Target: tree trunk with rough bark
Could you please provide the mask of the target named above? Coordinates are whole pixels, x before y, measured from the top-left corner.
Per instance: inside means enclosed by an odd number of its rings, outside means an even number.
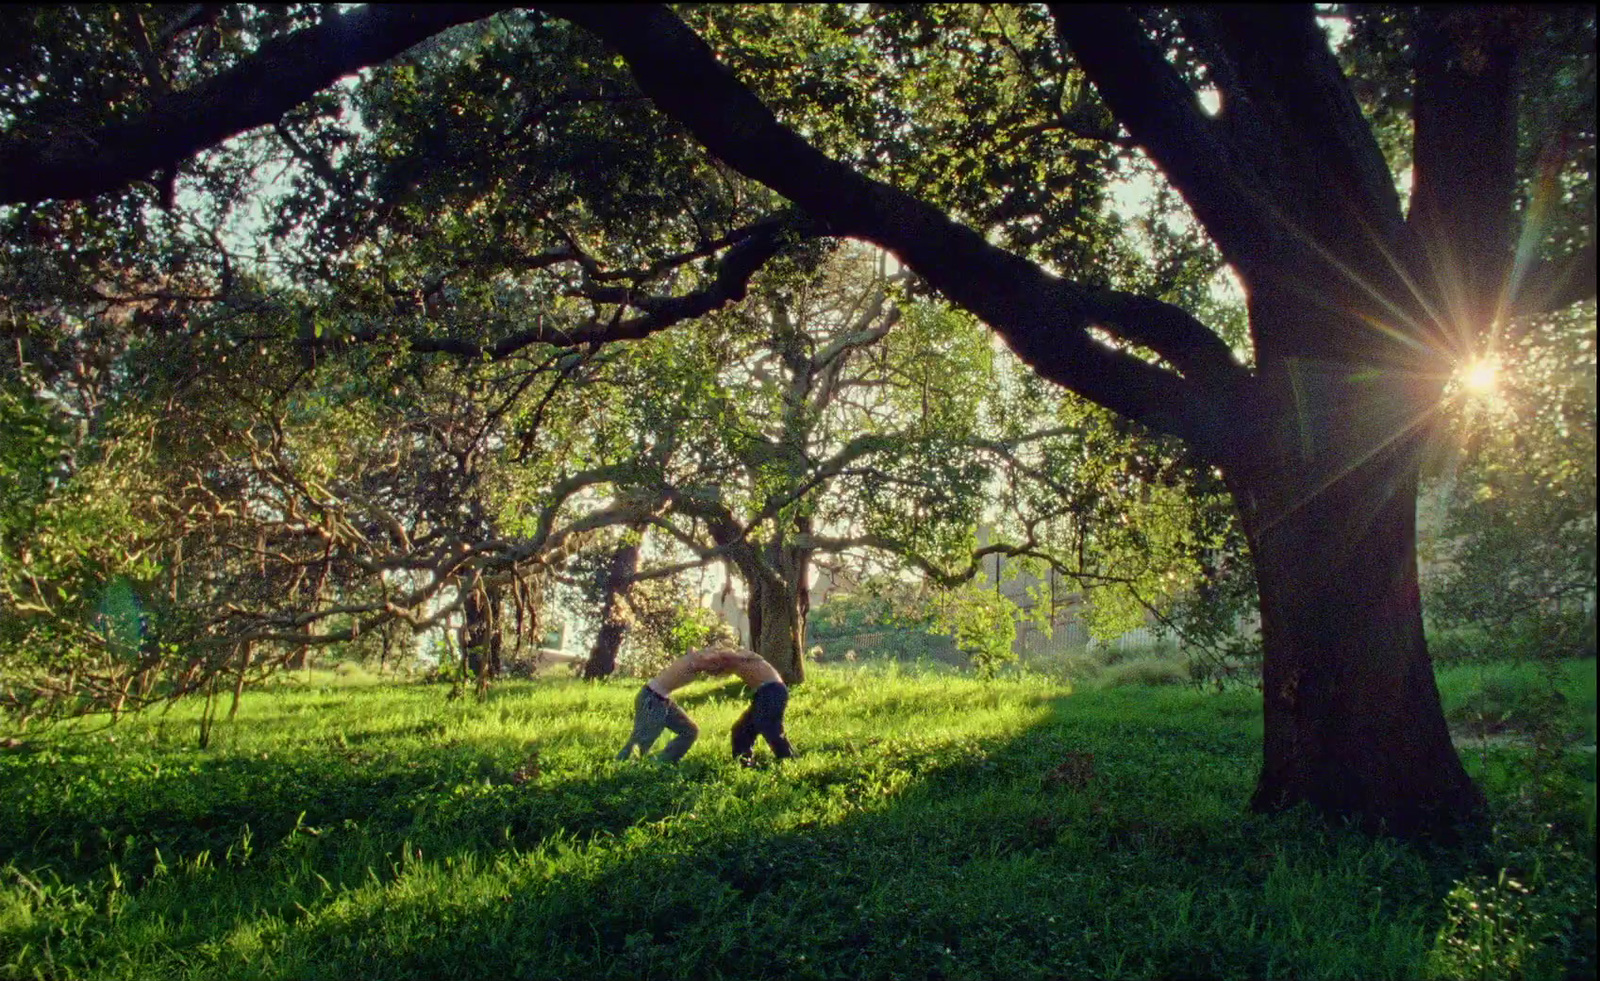
[[[803,682],[806,623],[809,612],[809,583],[812,549],[778,541],[742,550],[734,557],[750,591],[747,612],[750,629],[750,647],[776,668],[787,685]],[[795,518],[794,531],[801,536],[808,536],[812,529],[810,517]]]
[[[747,606],[751,630],[750,646],[753,650],[776,668],[786,684],[794,685],[804,681],[804,650],[805,616],[800,591],[787,581],[767,581],[755,579],[750,582],[751,595]]]
[[[501,600],[498,590],[481,588],[474,583],[463,604],[464,622],[462,633],[463,655],[467,671],[481,680],[499,676],[502,671],[502,641],[499,616]]]
[[[643,527],[633,526],[623,544],[614,551],[609,565],[601,616],[601,626],[584,669],[584,678],[591,679],[608,677],[615,671],[618,655],[627,631],[627,622],[623,609],[623,601],[631,585],[632,578],[638,570],[642,545]]]
[[[1256,811],[1276,811],[1304,802],[1328,814],[1357,818],[1366,829],[1403,835],[1454,834],[1455,826],[1480,816],[1484,798],[1464,770],[1446,725],[1423,632],[1415,543],[1417,469],[1412,455],[1395,451],[1365,461],[1326,487],[1290,477],[1287,467],[1271,478],[1234,480],[1259,582],[1263,662],[1264,729],[1263,766],[1251,804]]]

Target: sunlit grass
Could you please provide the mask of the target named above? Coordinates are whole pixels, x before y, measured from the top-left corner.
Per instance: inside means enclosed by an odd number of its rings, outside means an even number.
[[[702,728],[702,739],[679,767],[610,759],[626,735],[635,684],[556,680],[500,685],[486,702],[449,698],[446,686],[301,685],[248,695],[235,722],[218,722],[208,749],[197,748],[199,705],[36,735],[0,755],[0,977],[147,978],[641,978],[1417,977],[1426,967],[1461,860],[1324,826],[1302,813],[1264,819],[1243,810],[1259,766],[1260,697],[1250,689],[1208,695],[1180,685],[1076,692],[1035,675],[986,681],[889,665],[817,669],[792,700],[788,727],[801,755],[782,767],[748,771],[732,764],[725,733],[747,698],[736,685],[690,687],[682,700]],[[1518,750],[1507,746],[1484,757],[1502,771]],[[1471,679],[1444,685],[1451,699],[1470,696]],[[1072,762],[1072,780],[1049,778]]]

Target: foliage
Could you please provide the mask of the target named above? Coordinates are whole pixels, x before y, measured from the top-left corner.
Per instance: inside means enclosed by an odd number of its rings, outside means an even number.
[[[1153,611],[1194,644],[1216,644],[1237,632],[1239,618],[1255,598],[1253,576],[1232,502],[1218,475],[1175,441],[1158,437],[1080,398],[1051,388],[1007,358],[993,396],[985,405],[990,428],[1009,444],[998,470],[1001,478],[999,499],[989,513],[991,539],[999,543],[1024,541],[1023,562],[1007,564],[1007,574],[1031,564],[1038,573],[1050,568],[1084,594],[1083,616],[1093,638],[1108,639],[1142,626]]]
[[[3,538],[12,603],[26,605],[47,586],[62,603],[12,622],[33,632],[12,642],[10,666],[41,665],[32,676],[14,672],[16,714],[67,714],[87,707],[141,703],[200,690],[223,671],[248,684],[298,656],[308,645],[341,645],[347,654],[384,658],[411,633],[446,619],[480,570],[498,575],[507,616],[525,635],[536,635],[544,550],[529,544],[527,499],[547,472],[532,464],[516,472],[475,462],[507,451],[509,415],[497,401],[518,369],[448,371],[377,345],[309,363],[272,346],[240,342],[253,331],[284,329],[282,309],[267,309],[194,323],[189,333],[134,340],[122,355],[123,369],[140,384],[96,396],[68,386],[32,403],[34,415],[56,412],[57,442],[29,452],[58,456],[51,484],[19,480],[17,492],[35,495]],[[139,643],[106,660],[104,639],[95,641],[104,590],[119,582],[130,583],[140,608]],[[468,567],[459,548],[479,549],[487,539],[489,556]],[[96,408],[79,413],[45,407],[71,405],[75,399]],[[48,432],[18,424],[17,434]]]
[[[929,597],[930,625],[934,631],[951,637],[957,648],[981,677],[992,678],[1000,668],[1016,660],[1013,648],[1015,642],[1017,609],[1009,599],[992,590],[970,586],[936,592]]]
[[[1010,600],[988,588],[971,584],[935,590],[899,581],[856,593],[835,594],[813,612],[811,636],[833,660],[850,650],[861,659],[886,657],[910,661],[930,659],[973,668],[980,677],[992,678],[1005,666],[1014,663],[1018,609]]]
[[[1098,684],[1111,687],[1132,685],[1153,686],[1188,683],[1192,678],[1188,665],[1178,658],[1153,656],[1145,656],[1123,659],[1110,665],[1099,675]]]
[[[1530,889],[1502,871],[1493,883],[1480,876],[1458,883],[1446,897],[1447,921],[1441,929],[1429,966],[1433,977],[1497,977],[1515,979],[1528,977],[1539,950],[1537,938],[1544,934],[1546,925],[1523,899]]]
[[[933,4],[924,6],[741,8],[705,4],[684,13],[784,122],[799,129],[816,146],[874,176],[944,203],[950,212],[978,227],[993,228],[1008,248],[1044,259],[1061,269],[1090,269],[1103,260],[1108,267],[1124,255],[1102,206],[1106,181],[1131,156],[1103,138],[1112,131],[1109,119],[1080,74],[1065,59],[1043,8]],[[1022,139],[995,139],[1002,131],[1028,135]]]
[[[71,426],[71,419],[41,400],[0,390],[0,518],[0,709],[27,718],[59,699],[69,704],[109,704],[128,684],[155,642],[145,608],[156,606],[153,590],[159,566],[150,552],[156,528],[148,503],[159,482],[152,470],[148,420],[123,418],[108,421],[98,433],[86,434]],[[89,682],[80,690],[67,680],[80,674],[103,680],[103,688]]]
[[[622,66],[587,33],[563,21],[525,13],[446,31],[357,85],[332,89],[293,111],[271,133],[248,136],[182,168],[174,177],[182,192],[165,216],[149,208],[126,240],[123,279],[137,285],[158,278],[150,262],[175,256],[158,277],[171,284],[180,273],[194,288],[150,311],[178,324],[219,298],[232,308],[247,265],[266,288],[252,298],[250,337],[320,347],[320,357],[346,357],[342,349],[384,343],[379,359],[355,356],[350,367],[374,377],[364,396],[400,402],[402,390],[439,385],[438,373],[420,370],[385,396],[396,373],[420,364],[395,352],[417,338],[484,348],[519,322],[580,321],[604,306],[606,283],[704,283],[711,271],[681,258],[651,262],[650,257],[704,251],[707,239],[773,209],[774,198],[705,160],[673,125],[632,95]],[[507,371],[493,382],[506,401],[489,413],[511,431],[518,469],[513,486],[497,488],[499,532],[530,535],[518,519],[537,514],[550,502],[538,498],[560,473],[537,472],[552,459],[529,450],[560,446],[562,466],[603,466],[637,456],[643,434],[684,431],[704,409],[697,460],[679,460],[667,473],[646,462],[637,480],[729,485],[730,464],[747,471],[743,504],[756,509],[793,491],[798,461],[775,459],[772,450],[795,447],[795,424],[820,436],[805,448],[823,460],[867,434],[881,459],[853,468],[854,487],[833,489],[868,501],[818,505],[823,490],[783,507],[761,544],[777,546],[792,516],[844,518],[857,531],[939,563],[944,570],[961,563],[986,468],[961,444],[970,435],[991,349],[972,319],[926,303],[905,304],[901,324],[882,347],[878,372],[905,381],[866,403],[876,419],[829,417],[822,398],[779,432],[781,385],[708,392],[709,372],[748,372],[751,356],[784,356],[794,337],[732,338],[712,345],[668,341],[594,363],[639,361],[575,380],[562,359],[562,378],[542,392],[524,393],[537,371]],[[1028,12],[940,7],[932,23],[889,24],[821,7],[781,12],[732,9],[712,15],[706,26],[733,45],[736,55],[771,69],[772,97],[784,115],[821,125],[842,110],[858,126],[831,129],[843,152],[884,123],[868,77],[835,92],[776,69],[803,49],[876,70],[873,77],[904,95],[909,129],[892,124],[879,133],[895,173],[1005,223],[1014,245],[1076,262],[1110,229],[1099,202],[1108,145],[1082,140],[1049,117],[1048,103],[1086,99],[1081,83],[1061,90],[1059,55],[1046,19]],[[98,46],[113,48],[121,98],[130,108],[164,83],[150,72],[212,70],[239,56],[247,39],[265,40],[318,21],[327,11],[295,7],[282,16],[246,10],[189,23],[147,11],[131,25],[116,18],[32,18],[17,35],[82,51],[48,89],[83,69]],[[992,80],[993,104],[965,106],[949,92],[958,76],[925,72],[903,29],[957,31],[973,39],[967,71]],[[986,134],[999,122],[1036,127],[1061,157],[1041,158],[1021,145],[1002,153],[985,152]],[[639,419],[624,392],[650,389],[701,394],[674,408],[647,405]],[[482,536],[484,495],[458,493],[465,512],[445,528]],[[92,279],[64,247],[40,254],[57,279]],[[596,430],[576,440],[560,421],[583,405]],[[27,234],[41,241],[69,214],[30,216]],[[1036,192],[996,197],[989,181],[1023,181]],[[888,410],[911,410],[911,431],[884,430]],[[242,331],[225,331],[197,348],[215,357]],[[814,322],[801,324],[811,348],[834,339]],[[153,56],[126,49],[144,31],[155,45]],[[241,236],[262,246],[252,262],[236,253]],[[249,209],[265,214],[266,233],[240,216]],[[264,163],[283,166],[270,187],[260,178]],[[104,238],[130,222],[103,221],[95,227]],[[923,502],[907,517],[895,509],[902,500]],[[551,399],[563,378],[580,390]],[[472,481],[507,484],[499,469]],[[60,282],[38,290],[42,301],[62,292]],[[926,488],[921,494],[899,495],[906,481]]]
[[[1458,392],[1448,419],[1449,435],[1460,441],[1459,451],[1443,453],[1434,498],[1436,529],[1426,545],[1436,568],[1426,581],[1429,616],[1441,628],[1485,627],[1510,647],[1527,647],[1515,639],[1525,634],[1534,645],[1570,652],[1593,644],[1593,607],[1596,580],[1595,323],[1593,305],[1533,325],[1503,356],[1492,393]]]
[[[630,625],[619,659],[619,665],[625,673],[640,676],[652,676],[669,662],[707,643],[719,621],[713,612],[699,604],[698,599],[681,577],[665,577],[638,581],[630,590],[624,603]]]
[[[960,660],[951,638],[929,631],[926,612],[916,600],[921,591],[910,583],[851,593],[836,593],[812,610],[808,623],[808,641],[817,645],[826,660],[884,658],[905,661],[936,660],[956,665]]]

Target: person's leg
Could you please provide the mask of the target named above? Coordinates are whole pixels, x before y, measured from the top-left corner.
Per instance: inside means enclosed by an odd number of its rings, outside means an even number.
[[[753,759],[753,749],[757,733],[754,723],[755,704],[753,700],[751,705],[732,726],[732,750],[734,758],[747,763]]]
[[[621,761],[628,758],[634,746],[638,746],[641,756],[647,754],[651,745],[656,741],[667,722],[668,713],[667,709],[668,701],[647,688],[642,688],[636,697],[634,727],[627,743],[616,758]]]
[[[664,726],[675,734],[673,739],[669,741],[660,754],[661,759],[668,762],[675,762],[681,759],[694,743],[698,735],[698,727],[678,705],[669,699],[664,701],[666,712],[664,719]]]
[[[787,739],[784,727],[784,716],[789,694],[786,686],[779,683],[768,683],[757,690],[752,700],[753,727],[765,740],[778,760],[793,757],[792,746]]]

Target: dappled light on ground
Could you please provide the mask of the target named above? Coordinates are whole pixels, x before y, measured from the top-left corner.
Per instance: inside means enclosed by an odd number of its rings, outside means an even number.
[[[788,977],[832,978],[1293,977],[1416,977],[1446,919],[1446,896],[1464,873],[1460,859],[1324,826],[1304,812],[1265,818],[1241,811],[1260,762],[1260,698],[1249,689],[1209,695],[1182,685],[1073,693],[1036,675],[983,682],[950,673],[820,667],[795,694],[788,725],[800,755],[782,766],[734,767],[724,737],[744,701],[731,686],[693,688],[683,701],[703,735],[680,766],[610,759],[627,729],[633,685],[551,681],[500,685],[485,701],[447,700],[445,686],[370,686],[248,695],[236,722],[217,724],[209,750],[196,750],[197,706],[16,741],[0,758],[0,974],[93,978]],[[1521,749],[1494,746],[1468,761],[1497,793]],[[1471,694],[1446,685],[1452,705]]]

